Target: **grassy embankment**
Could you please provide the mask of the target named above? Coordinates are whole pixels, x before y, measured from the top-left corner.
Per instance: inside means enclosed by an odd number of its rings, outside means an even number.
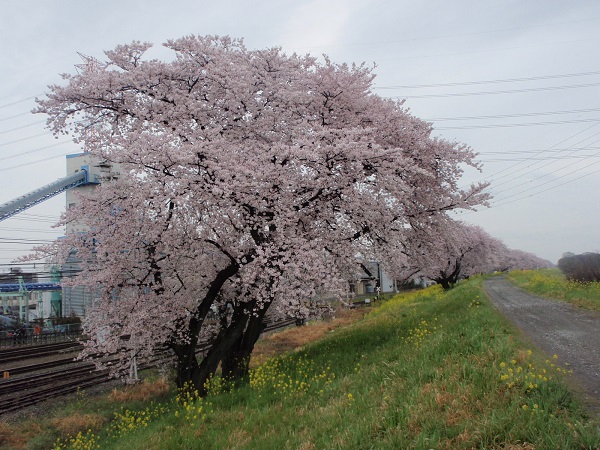
[[[22,431],[38,428],[37,437],[29,440],[31,448],[50,448],[62,431],[62,440],[54,448],[151,449],[412,449],[459,449],[463,448],[508,449],[563,449],[600,448],[600,428],[597,419],[587,417],[562,381],[566,371],[559,361],[531,351],[511,335],[511,328],[500,318],[482,293],[480,279],[473,279],[444,294],[438,286],[414,293],[400,295],[374,308],[371,314],[345,328],[316,324],[276,334],[262,343],[271,352],[300,336],[329,329],[325,337],[284,356],[264,362],[256,368],[249,384],[225,393],[216,379],[210,396],[201,400],[177,397],[169,392],[164,382],[147,383],[93,402],[84,397],[46,419],[33,419]],[[138,398],[153,388],[157,391],[155,402]]]
[[[565,277],[559,269],[547,269],[543,270],[530,270],[509,272],[507,278],[525,290],[536,295],[552,298],[568,302],[587,309],[600,311],[600,282],[586,283],[571,281],[567,281]]]

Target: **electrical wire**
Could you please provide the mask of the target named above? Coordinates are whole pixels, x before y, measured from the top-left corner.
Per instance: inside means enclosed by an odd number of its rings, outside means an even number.
[[[528,184],[541,179],[555,174],[556,173],[581,162],[582,161],[576,161],[576,162],[569,164],[558,169],[540,176],[532,180],[521,183],[504,189],[498,192],[494,192],[494,196]],[[566,176],[579,171],[583,170],[600,163],[600,160],[592,163],[568,173],[568,174],[558,177],[559,178]],[[551,181],[539,184],[530,189],[535,189],[538,187],[550,183],[556,180],[551,180]],[[600,156],[600,152],[594,155],[595,156]],[[503,198],[509,198],[516,194]],[[520,194],[524,192],[520,192]]]
[[[518,179],[526,176],[535,171],[538,171],[552,164],[554,162],[550,162],[540,165],[531,164],[523,168],[519,169],[515,172],[513,171],[509,174],[507,174],[502,177],[496,179],[496,181],[499,179],[506,178],[512,174],[512,178],[508,180],[501,183],[495,183],[495,187],[501,186],[514,181]],[[574,146],[579,144],[593,137],[600,135],[600,131],[574,144]],[[522,171],[527,169],[531,169],[526,172],[516,177],[515,174]],[[533,157],[538,156],[537,154],[532,157],[528,157],[525,161],[531,161]],[[571,151],[566,155],[572,155],[576,151]],[[512,167],[518,166],[517,164]],[[598,142],[597,140],[593,143]],[[533,165],[534,169],[531,168]],[[561,170],[562,168],[558,169]]]
[[[573,124],[578,123],[600,122],[600,118],[593,118],[588,119],[580,119],[556,121],[541,122],[519,123],[501,124],[479,125],[456,126],[440,127],[435,127],[435,131],[478,129],[502,128],[517,127],[542,126],[551,125]]]
[[[16,131],[31,127],[37,125],[44,123],[45,123],[45,119],[40,121],[32,122],[28,124],[17,127],[10,129],[2,131],[0,131],[0,135],[7,134]]]
[[[482,80],[458,82],[446,83],[440,83],[416,85],[374,86],[373,89],[380,89],[384,90],[391,89],[410,89],[431,88],[444,87],[467,86],[486,84],[511,83],[517,82],[534,81],[553,79],[596,75],[600,75],[600,71],[592,71],[588,72],[584,72],[567,74],[551,75],[546,75],[530,77],[515,78],[488,80]]]
[[[24,112],[15,115],[6,117],[4,118],[0,118],[0,122],[1,122],[24,116],[33,114],[30,112]]]
[[[37,135],[28,136],[18,139],[8,142],[2,143],[1,142],[0,147],[5,146],[6,146],[22,142],[44,136],[49,136],[48,132],[42,132],[44,133],[35,134]]]
[[[503,151],[483,151],[476,153],[479,155],[510,155],[515,154],[519,155],[527,153],[537,153],[541,152],[546,153],[560,153],[566,150],[576,150],[574,151],[587,150],[600,149],[600,147],[584,146],[586,147],[574,147],[553,149],[543,149],[523,150],[519,150],[509,151],[511,150]]]
[[[39,223],[55,224],[58,220],[58,219],[54,220],[50,219],[32,218],[23,217],[23,213],[21,213],[17,215],[9,218],[11,219],[9,220],[25,221]]]
[[[15,238],[4,238],[0,237],[0,245],[6,244],[17,245],[32,245],[30,244],[37,245],[46,244],[55,242],[55,240],[43,239],[37,239]]]
[[[504,179],[508,177],[514,177],[516,173],[528,170],[525,174],[520,175],[520,177],[524,176],[533,171],[534,164],[529,164],[528,166],[519,168],[517,168],[526,162],[530,162],[531,158],[539,155],[546,151],[554,148],[590,130],[599,125],[596,123],[576,133],[543,150],[526,159],[525,161],[519,162],[485,177],[479,179],[475,182],[478,183],[488,181],[492,182]],[[590,138],[585,138],[569,147],[569,149],[585,141]],[[600,131],[591,136],[592,138],[600,133]],[[495,185],[498,186],[497,182]]]
[[[14,154],[1,158],[0,157],[0,161],[2,161],[27,155],[51,148],[64,145],[71,143],[70,141],[63,141],[65,142],[60,142],[42,147],[40,147],[23,152]]]
[[[58,220],[59,218],[59,216],[43,214],[22,213],[21,213],[20,215],[26,217],[32,218],[49,219],[54,219]]]
[[[36,233],[51,234],[60,235],[64,234],[59,230],[53,231],[55,230],[32,229],[34,228],[16,228],[0,226],[0,231],[19,232],[32,233]]]
[[[539,87],[535,88],[509,89],[510,90],[485,91],[457,93],[434,94],[399,96],[394,96],[390,98],[403,99],[416,99],[439,98],[474,96],[490,95],[509,94],[523,93],[547,91],[558,90],[582,88],[595,87],[600,86],[600,83],[586,83],[588,84]]]
[[[453,121],[474,120],[501,119],[506,118],[531,117],[549,115],[576,114],[594,112],[600,112],[600,108],[588,108],[586,109],[567,110],[557,111],[534,112],[506,114],[492,115],[469,116],[455,117],[446,117],[422,119],[428,122]]]
[[[560,161],[568,159],[584,159],[596,157],[600,157],[599,155],[596,154],[592,155],[583,155],[561,156],[555,156],[527,158],[507,158],[485,159],[478,160],[483,163],[498,162],[507,162],[530,161]]]
[[[594,171],[571,180],[569,180],[557,185],[549,187],[540,191],[529,194],[522,197],[500,203],[496,203],[492,202],[489,208],[493,208],[509,204],[526,199],[530,198],[537,195],[547,192],[551,190],[582,179],[591,175],[595,174],[600,173],[600,170]],[[478,210],[476,211],[462,211],[458,213],[462,215],[474,214],[482,210]]]
[[[26,102],[42,95],[45,95],[43,94],[39,94],[34,96],[29,97],[16,101],[2,105],[0,105],[0,109],[6,108],[12,106],[22,103]]]
[[[34,165],[43,162],[59,158],[67,157],[68,153],[61,153],[61,154],[30,162],[3,168],[0,168],[0,172],[4,172],[10,170],[18,168],[23,167]]]

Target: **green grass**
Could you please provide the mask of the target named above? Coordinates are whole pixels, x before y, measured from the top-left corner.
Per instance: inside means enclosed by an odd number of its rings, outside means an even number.
[[[533,349],[529,349],[511,334],[511,327],[494,310],[483,293],[480,279],[471,279],[446,293],[437,287],[401,295],[378,305],[366,318],[351,326],[331,331],[328,336],[297,351],[270,360],[254,372],[250,383],[226,393],[218,379],[214,381],[211,394],[203,400],[179,396],[151,405],[144,403],[123,405],[120,415],[109,419],[109,407],[102,407],[104,422],[70,441],[63,439],[57,448],[150,449],[534,449],[600,449],[600,425],[597,418],[589,417],[567,388],[564,379],[568,374],[557,359],[547,360]],[[47,435],[55,439],[58,433],[48,428]]]
[[[568,302],[587,309],[600,311],[600,282],[585,283],[573,281],[567,281],[565,277],[559,269],[544,269],[542,270],[535,270],[515,271],[508,273],[507,278],[525,290],[534,294]]]

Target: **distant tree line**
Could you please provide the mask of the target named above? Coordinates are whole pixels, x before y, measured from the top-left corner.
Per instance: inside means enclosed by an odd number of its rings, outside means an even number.
[[[572,253],[565,253],[558,262],[558,267],[565,275],[567,279],[576,281],[587,282],[600,281],[600,253],[596,252],[590,252],[577,255]]]

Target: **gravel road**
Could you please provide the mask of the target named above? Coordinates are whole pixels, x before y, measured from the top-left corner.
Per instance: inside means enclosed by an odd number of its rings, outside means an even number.
[[[576,390],[580,391],[586,404],[596,412],[600,412],[600,314],[594,311],[585,310],[566,303],[534,296],[523,291],[502,277],[496,277],[484,281],[484,289],[496,308],[521,330],[534,344],[549,355],[558,355],[560,363],[568,363],[573,372],[572,376]]]

